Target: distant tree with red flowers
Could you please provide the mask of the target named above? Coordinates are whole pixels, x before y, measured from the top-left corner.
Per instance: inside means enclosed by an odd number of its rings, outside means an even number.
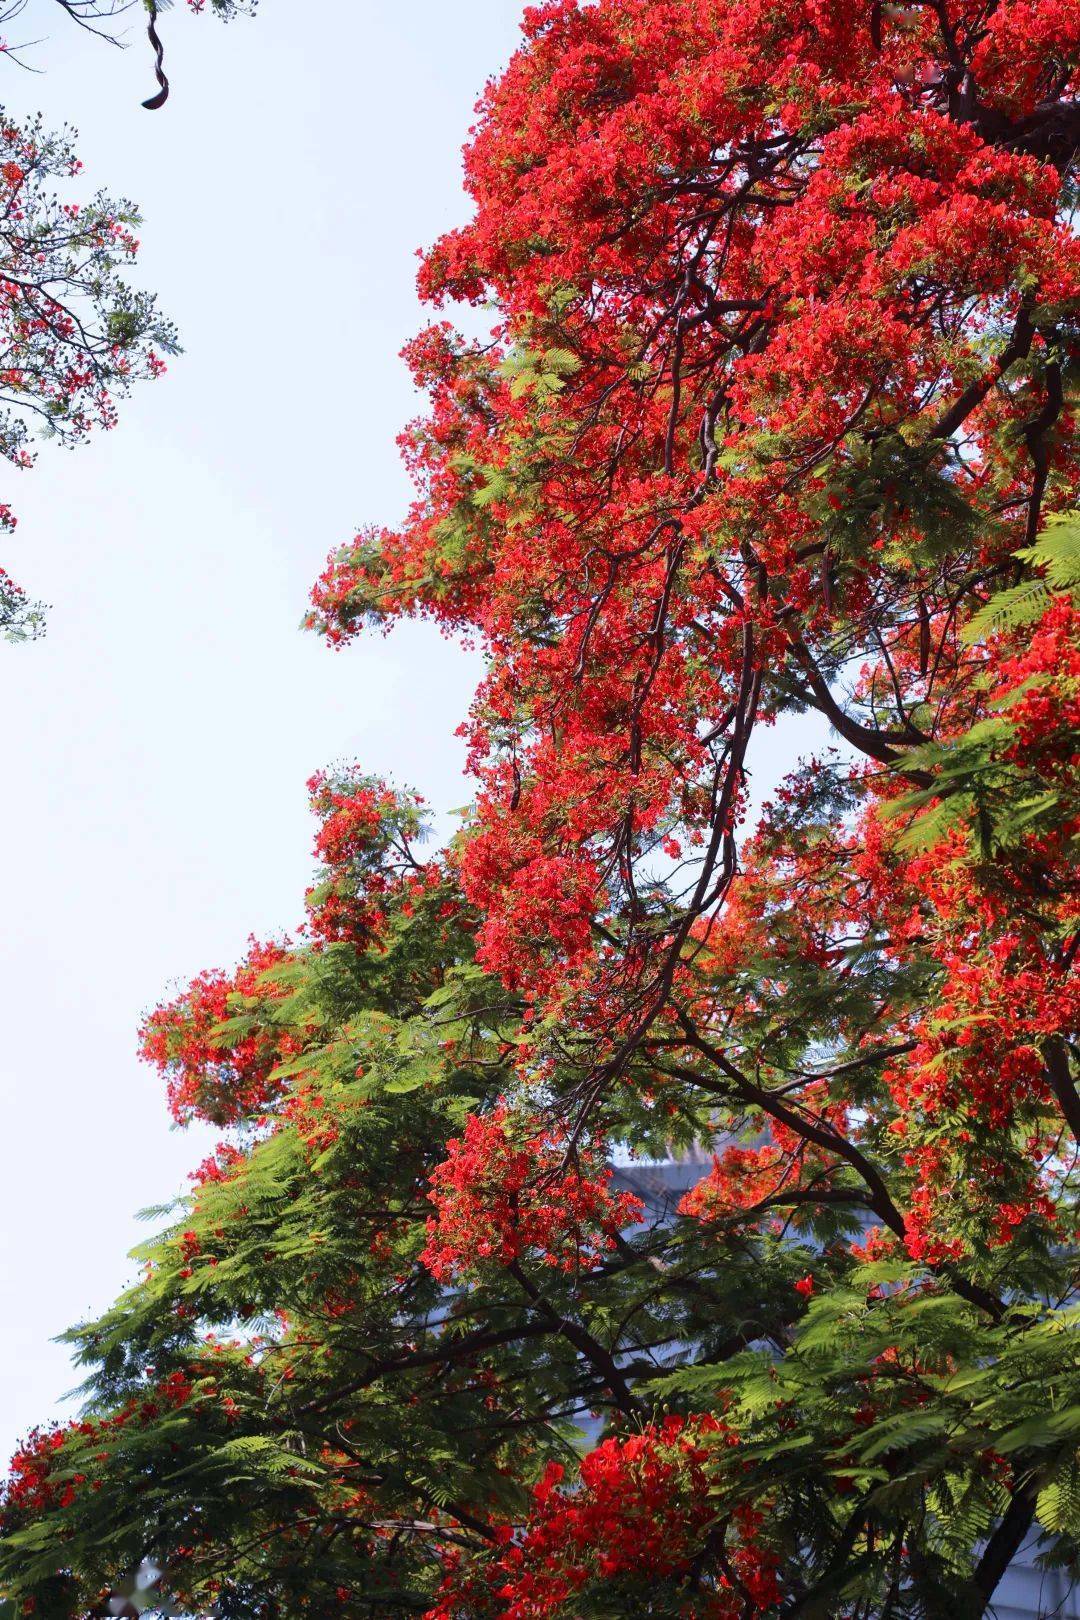
[[[146,1022],[144,1040],[179,1109],[230,1128],[125,1297],[71,1337],[90,1378],[84,1419],[30,1438],[0,1507],[0,1589],[57,1617],[102,1613],[112,1594],[224,1616],[423,1614],[434,1620],[982,1617],[1021,1555],[1073,1577],[1080,1566],[1078,759],[1080,755],[1080,241],[1076,229],[1080,12],[1058,1],[558,0],[526,12],[522,48],[484,94],[465,159],[474,216],[426,254],[420,290],[438,306],[475,305],[468,339],[440,317],[406,351],[430,406],[401,442],[418,494],[401,528],[366,532],[334,554],[314,591],[311,621],[333,644],[415,613],[484,647],[487,669],[466,726],[477,802],[448,851],[418,854],[418,801],[349,771],[313,782],[320,872],[294,940],[194,986]],[[752,772],[768,735],[790,748],[790,771],[764,808],[751,814]],[[671,1196],[635,1162],[704,1157],[703,1175]]]
[[[77,444],[96,428],[109,428],[116,422],[117,402],[137,380],[158,375],[177,346],[173,327],[159,315],[152,297],[129,286],[123,274],[137,256],[139,216],[133,204],[98,194],[87,201],[68,200],[61,187],[81,170],[70,134],[50,135],[38,120],[22,127],[0,113],[0,456],[21,470],[33,464],[35,434]],[[4,573],[0,577],[0,632],[13,641],[40,632],[43,612]],[[16,522],[10,502],[0,503],[0,527],[11,531]]]
[[[136,381],[161,375],[167,355],[177,352],[177,335],[148,293],[132,288],[124,278],[137,257],[140,216],[133,202],[99,193],[83,199],[69,183],[83,170],[69,128],[52,134],[39,118],[21,124],[0,109],[0,455],[16,468],[27,469],[34,461],[33,437],[57,438],[69,445],[80,442],[93,430],[115,425],[118,403]],[[33,638],[44,631],[44,610],[0,567],[0,635],[11,642]],[[110,26],[131,12],[131,0],[50,0],[50,6],[91,33],[121,43]],[[210,9],[225,20],[254,7],[245,0],[210,0]],[[26,11],[26,0],[0,4],[0,27]],[[10,532],[17,522],[10,501],[0,501],[0,531]],[[145,6],[156,42],[157,4]],[[0,55],[20,60],[15,48],[0,40]],[[205,10],[205,0],[187,0],[193,11]],[[160,88],[153,104],[163,104]]]

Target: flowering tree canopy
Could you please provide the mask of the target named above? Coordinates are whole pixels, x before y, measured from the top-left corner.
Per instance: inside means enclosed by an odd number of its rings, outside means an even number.
[[[446,854],[421,858],[419,802],[348,771],[312,783],[321,869],[296,942],[256,946],[234,975],[205,974],[143,1029],[177,1112],[232,1128],[127,1296],[72,1337],[90,1377],[85,1420],[31,1437],[6,1489],[0,1582],[16,1602],[62,1617],[103,1613],[112,1593],[234,1616],[419,1614],[435,1619],[982,1615],[1026,1539],[1067,1570],[1080,1560],[1077,947],[1080,245],[1075,230],[1080,15],[1058,1],[560,0],[526,12],[524,45],[484,96],[465,159],[474,217],[425,256],[420,289],[434,303],[495,309],[495,329],[480,342],[439,318],[406,351],[431,408],[401,441],[418,495],[400,530],[366,532],[330,558],[310,616],[333,644],[416,613],[482,644],[488,664],[466,729],[479,792],[471,820]],[[676,1205],[638,1196],[611,1161],[696,1151],[711,1167]],[[771,727],[792,743],[790,773],[755,822],[747,811],[755,751]],[[816,716],[814,755],[801,757],[798,715]]]

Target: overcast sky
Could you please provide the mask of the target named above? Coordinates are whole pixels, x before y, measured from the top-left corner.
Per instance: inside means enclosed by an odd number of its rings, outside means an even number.
[[[477,663],[429,628],[414,625],[334,655],[298,628],[308,589],[329,550],[363,522],[396,520],[409,494],[392,441],[417,404],[397,351],[422,320],[413,293],[416,248],[465,215],[458,158],[477,93],[512,50],[520,7],[512,0],[319,0],[262,0],[258,19],[225,26],[178,6],[163,19],[173,97],[161,113],[140,109],[154,81],[136,20],[127,52],[113,51],[57,20],[44,0],[7,28],[9,43],[50,34],[29,56],[40,78],[0,62],[7,108],[76,124],[90,181],[138,200],[145,215],[140,277],[179,325],[186,353],[127,403],[120,428],[70,454],[46,446],[34,472],[0,477],[20,522],[0,561],[53,611],[44,642],[0,651],[3,704],[3,936],[0,945],[0,1298],[0,1464],[30,1425],[53,1417],[73,1372],[51,1336],[106,1304],[135,1271],[124,1255],[144,1234],[134,1212],[173,1195],[205,1150],[206,1137],[170,1130],[158,1079],[134,1057],[137,1020],[177,980],[236,960],[250,931],[263,936],[297,922],[312,862],[304,780],[319,766],[343,757],[417,787],[443,812],[468,799],[455,732],[476,679]],[[757,786],[772,778],[767,746]]]

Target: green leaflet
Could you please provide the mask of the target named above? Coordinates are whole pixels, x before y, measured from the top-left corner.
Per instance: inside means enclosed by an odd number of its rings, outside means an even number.
[[[969,644],[985,639],[990,634],[1011,630],[1036,621],[1044,612],[1053,591],[1077,591],[1080,587],[1080,512],[1053,514],[1047,521],[1046,528],[1032,546],[1020,549],[1015,555],[1033,569],[1043,570],[1045,577],[1030,579],[994,595],[971,619],[965,627],[963,637]]]

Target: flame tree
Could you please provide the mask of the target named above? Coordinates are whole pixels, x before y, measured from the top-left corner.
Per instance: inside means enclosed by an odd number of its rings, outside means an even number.
[[[435,1620],[661,1615],[981,1616],[1026,1539],[1067,1570],[1080,1555],[1080,1362],[1077,1355],[1077,883],[1080,519],[1076,514],[1080,250],[1075,231],[1080,14],[1063,0],[943,0],[899,6],[831,0],[563,0],[526,12],[523,47],[483,97],[465,161],[474,217],[425,256],[420,288],[436,304],[494,308],[495,330],[474,342],[440,318],[407,351],[431,408],[401,441],[418,493],[400,530],[365,532],[330,558],[310,618],[337,645],[369,623],[420,613],[483,645],[487,670],[467,724],[476,811],[446,855],[421,859],[419,804],[348,771],[313,783],[321,871],[295,942],[258,944],[234,974],[205,974],[145,1023],[144,1049],[166,1074],[174,1108],[231,1130],[166,1233],[147,1248],[147,1277],[73,1340],[90,1375],[85,1419],[34,1435],[12,1465],[0,1573],[14,1605],[82,1617],[129,1588],[135,1605],[250,1617],[418,1612]],[[641,1155],[708,1147],[712,1168],[674,1209],[641,1202],[607,1166],[614,1146]],[[790,774],[752,827],[746,785],[766,727],[793,741]],[[798,715],[828,723],[836,744],[800,758]]]

